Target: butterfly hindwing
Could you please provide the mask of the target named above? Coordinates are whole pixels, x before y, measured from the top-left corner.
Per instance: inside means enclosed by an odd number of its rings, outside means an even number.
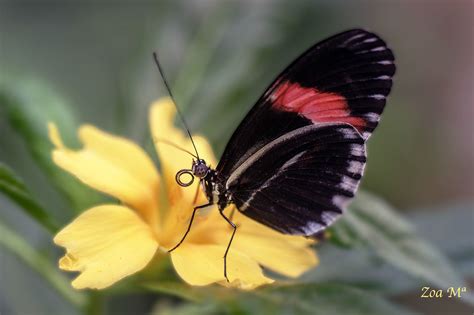
[[[246,216],[284,233],[304,235],[311,235],[323,229],[334,221],[342,212],[348,200],[353,197],[359,183],[366,161],[364,140],[355,128],[347,124],[334,124],[330,123],[305,126],[292,131],[267,144],[252,155],[227,178],[226,187],[238,209]]]
[[[377,125],[392,85],[392,79],[395,69],[393,53],[378,36],[364,30],[356,29],[338,34],[315,45],[297,59],[279,75],[249,112],[232,136],[225,149],[217,169],[221,176],[228,176],[258,150],[268,143],[293,130],[309,125],[323,123],[348,123],[355,127],[361,134],[365,141]]]

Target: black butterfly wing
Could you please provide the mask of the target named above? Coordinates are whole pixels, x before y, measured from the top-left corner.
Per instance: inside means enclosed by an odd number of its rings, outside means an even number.
[[[383,40],[376,35],[365,30],[355,29],[331,37],[313,46],[282,72],[250,111],[235,131],[225,149],[217,168],[220,176],[227,177],[254,153],[265,145],[281,136],[298,128],[313,124],[343,122],[353,125],[366,141],[377,125],[392,85],[392,77],[395,71],[394,56]]]
[[[364,140],[356,129],[349,124],[326,124],[309,125],[292,131],[262,147],[235,170],[225,183],[226,187],[238,209],[245,215],[259,222],[284,233],[302,235],[312,235],[323,229],[334,221],[341,214],[346,204],[354,195],[362,175],[366,160]]]

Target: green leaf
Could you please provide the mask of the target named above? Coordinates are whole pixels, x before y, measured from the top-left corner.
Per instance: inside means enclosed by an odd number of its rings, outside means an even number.
[[[49,232],[53,233],[58,230],[58,225],[54,220],[32,197],[26,186],[24,184],[13,172],[9,167],[0,162],[0,191],[6,195],[24,210],[26,214],[46,228]]]
[[[179,308],[161,307],[157,305],[154,315],[175,314],[238,314],[242,315],[251,314],[278,314],[319,315],[337,314],[354,315],[377,315],[381,314],[394,315],[413,314],[407,310],[389,302],[373,292],[369,292],[345,285],[337,284],[300,284],[268,288],[249,292],[242,292],[226,290],[227,294],[215,294],[198,304],[180,306]]]
[[[8,81],[0,81],[0,106],[4,108],[11,125],[23,139],[33,158],[52,181],[55,186],[66,196],[76,210],[80,210],[92,204],[96,199],[92,192],[54,164],[51,158],[52,145],[48,138],[47,122],[53,122],[57,124],[63,137],[67,143],[75,143],[75,135],[78,124],[70,106],[54,91],[48,86],[38,80],[32,79],[12,79]]]
[[[443,289],[453,286],[465,286],[462,276],[453,268],[447,258],[431,244],[418,236],[412,225],[396,213],[388,204],[372,195],[364,192],[359,192],[358,196],[349,209],[337,224],[341,226],[346,232],[351,234],[356,241],[351,244],[362,243],[373,249],[381,259],[415,277],[426,281],[425,285],[430,284]],[[465,295],[469,301],[472,297]],[[332,232],[337,235],[338,229]]]
[[[67,278],[60,273],[56,266],[51,265],[49,259],[42,255],[29,245],[29,243],[0,221],[0,245],[6,248],[18,257],[28,266],[39,273],[57,292],[73,305],[79,308],[85,307],[86,298],[83,294],[73,290]]]

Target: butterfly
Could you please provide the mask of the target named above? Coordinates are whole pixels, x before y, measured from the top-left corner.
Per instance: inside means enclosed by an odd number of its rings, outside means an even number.
[[[191,168],[180,170],[176,175],[177,184],[188,187],[197,176],[209,202],[194,208],[188,228],[182,239],[171,251],[177,248],[185,239],[190,229],[197,210],[216,204],[220,213],[233,229],[224,257],[224,274],[227,280],[226,258],[238,226],[223,211],[232,204],[244,215],[282,233],[295,235],[312,236],[334,223],[343,213],[354,196],[361,180],[366,162],[366,142],[378,124],[392,86],[392,78],[395,72],[394,55],[381,38],[370,32],[360,29],[353,29],[333,36],[312,46],[284,70],[267,89],[244,118],[231,137],[216,168],[210,168],[197,152]],[[193,176],[187,183],[181,179],[184,174]]]

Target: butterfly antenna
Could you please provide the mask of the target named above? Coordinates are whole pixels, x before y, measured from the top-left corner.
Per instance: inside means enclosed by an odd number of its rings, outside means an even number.
[[[164,83],[168,93],[171,99],[172,99],[178,114],[183,124],[192,143],[194,150],[195,150],[197,159],[199,160],[199,155],[196,146],[194,142],[188,126],[186,122],[182,113],[177,105],[167,81],[164,75],[164,73],[158,59],[157,53],[153,51],[153,54],[154,60],[157,66],[162,79]]]
[[[156,143],[160,143],[160,142],[171,146],[186,153],[187,153],[195,158],[199,158],[196,155],[189,151],[179,146],[172,142],[165,139],[158,138],[154,138],[154,140]]]

